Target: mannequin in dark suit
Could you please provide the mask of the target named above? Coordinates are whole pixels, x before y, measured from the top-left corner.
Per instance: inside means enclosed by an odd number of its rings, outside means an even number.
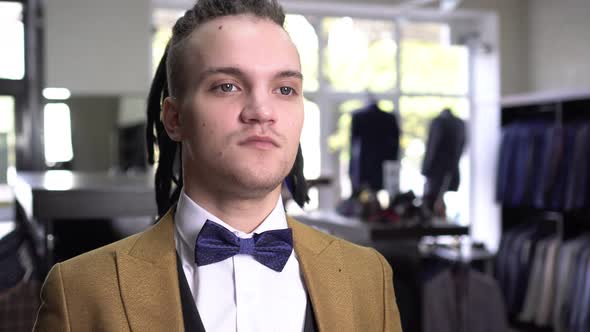
[[[466,127],[464,121],[455,116],[450,109],[444,109],[438,116],[433,119],[430,125],[426,148],[422,166],[422,173],[426,178],[426,183],[424,193],[425,204],[429,204],[431,209],[435,201],[441,198],[445,191],[457,191],[460,182],[459,163],[464,147],[466,140]]]
[[[351,126],[351,155],[349,169],[353,192],[355,193],[367,187],[374,191],[379,190],[383,188],[383,162],[387,160],[398,160],[399,144],[399,128],[396,117],[392,114],[381,111],[376,103],[372,103],[366,107],[353,112]]]

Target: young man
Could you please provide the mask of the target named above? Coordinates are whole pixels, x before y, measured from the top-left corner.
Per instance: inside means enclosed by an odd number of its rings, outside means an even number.
[[[298,148],[303,119],[302,77],[298,52],[283,28],[284,14],[276,1],[262,0],[233,1],[223,0],[201,0],[178,21],[152,87],[151,100],[163,98],[159,123],[155,121],[160,153],[156,187],[160,211],[171,208],[151,229],[113,244],[55,265],[47,278],[42,293],[43,302],[36,325],[37,331],[182,331],[402,331],[393,289],[391,268],[382,256],[372,249],[360,247],[317,231],[285,216],[280,195],[282,183],[287,182],[299,204],[305,201],[301,153]],[[170,197],[176,147],[180,148],[182,171],[175,193]],[[152,111],[149,121],[156,119]]]

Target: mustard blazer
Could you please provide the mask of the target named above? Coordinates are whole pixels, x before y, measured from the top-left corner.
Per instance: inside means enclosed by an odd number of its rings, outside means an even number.
[[[122,240],[55,265],[48,275],[41,292],[42,301],[34,331],[184,331],[178,281],[175,245],[173,231],[173,212],[168,212],[157,224],[145,231]],[[323,233],[288,217],[288,225],[293,229],[294,247],[312,304],[319,331],[358,331],[362,332],[377,331],[402,332],[393,288],[391,267],[381,255],[372,249],[361,247]]]

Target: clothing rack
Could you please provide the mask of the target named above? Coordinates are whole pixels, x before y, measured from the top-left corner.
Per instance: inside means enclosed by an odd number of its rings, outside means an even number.
[[[501,104],[501,123],[503,127],[513,122],[530,119],[543,119],[551,121],[559,125],[572,120],[583,119],[590,119],[590,91],[569,91],[567,92],[560,92],[528,94],[508,96],[503,98]]]
[[[576,124],[581,122],[590,123],[590,90],[578,90],[576,91],[557,91],[507,96],[502,99],[501,122],[503,128],[511,124],[529,121],[543,121],[558,127],[562,127],[568,124]],[[510,220],[518,219],[522,220],[529,216],[545,212],[551,212],[555,214],[561,214],[563,228],[562,233],[567,239],[579,231],[590,230],[590,222],[579,222],[579,215],[587,215],[587,211],[569,211],[562,209],[538,209],[527,207],[515,209],[507,209],[503,205],[503,225],[504,229],[514,226],[515,222]]]
[[[501,123],[503,128],[528,122],[544,124],[565,132],[567,128],[584,123],[590,123],[590,91],[564,91],[560,92],[541,93],[506,97],[502,101]],[[574,238],[580,234],[590,232],[589,207],[585,205],[581,208],[573,209],[565,208],[566,204],[557,208],[553,206],[512,206],[508,204],[502,204],[502,225],[505,232],[527,225],[537,225],[543,234],[556,234],[559,241],[566,241]],[[529,332],[548,332],[553,331],[553,327],[541,326],[521,321],[516,317],[511,317],[511,325],[519,330]],[[558,172],[569,172],[569,167],[558,167]],[[566,135],[562,134],[564,148],[559,153],[565,153]],[[558,195],[558,191],[552,191],[551,195]],[[557,190],[555,186],[551,189]]]

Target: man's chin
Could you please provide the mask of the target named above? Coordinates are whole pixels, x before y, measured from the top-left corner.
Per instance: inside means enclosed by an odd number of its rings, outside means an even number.
[[[259,180],[250,178],[250,179],[240,181],[241,187],[247,190],[252,191],[263,193],[269,193],[277,189],[282,183],[282,179],[280,180],[261,179]]]
[[[263,196],[271,193],[279,189],[286,175],[282,177],[282,174],[272,174],[256,172],[257,173],[241,174],[235,178],[236,184],[244,191],[250,192],[257,196]]]

